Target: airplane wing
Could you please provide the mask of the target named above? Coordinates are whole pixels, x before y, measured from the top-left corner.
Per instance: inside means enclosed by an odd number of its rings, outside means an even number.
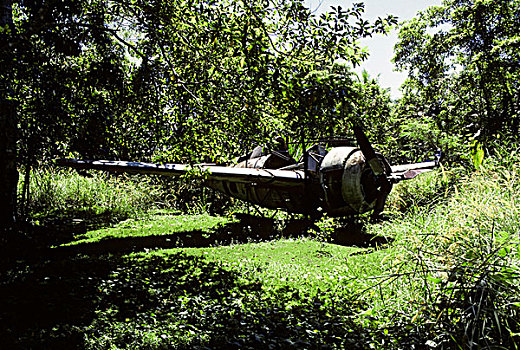
[[[220,166],[173,164],[159,164],[138,162],[94,160],[60,159],[56,161],[56,165],[80,169],[93,169],[117,172],[122,172],[171,176],[180,176],[185,174],[192,170],[200,172],[201,176],[210,180],[240,183],[251,183],[277,185],[289,187],[301,186],[304,182],[304,172],[301,170],[279,170],[248,168],[239,168]]]
[[[416,163],[410,164],[405,164],[401,165],[391,166],[391,175],[389,176],[389,180],[394,183],[415,178],[418,175],[422,173],[431,171],[438,167],[439,165],[438,161],[429,161],[427,162]]]

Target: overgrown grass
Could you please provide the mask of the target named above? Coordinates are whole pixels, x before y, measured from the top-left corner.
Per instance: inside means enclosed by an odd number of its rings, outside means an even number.
[[[112,175],[102,172],[96,171],[80,174],[72,170],[52,168],[36,169],[31,172],[30,186],[27,209],[29,216],[36,220],[41,218],[71,216],[89,219],[101,216],[109,217],[114,221],[136,216],[146,210],[154,207],[168,205],[163,200],[164,194],[159,186],[155,185],[149,178],[142,176],[138,178],[126,175]],[[23,186],[23,182],[20,182],[20,191]]]
[[[177,233],[191,232],[195,231],[199,232],[212,233],[220,225],[234,221],[226,217],[221,217],[211,216],[207,214],[188,215],[174,211],[158,210],[150,212],[143,218],[137,219],[133,218],[122,221],[111,227],[107,227],[95,230],[91,230],[85,233],[74,236],[73,241],[62,245],[65,246],[94,243],[109,239],[119,239],[140,237],[167,236],[175,235]]]
[[[432,208],[442,203],[453,194],[457,184],[463,176],[467,173],[465,169],[461,168],[446,169],[442,166],[438,169],[422,174],[410,181],[404,181],[397,184],[391,193],[387,201],[385,211],[394,215],[418,208]]]
[[[422,176],[396,187],[390,203],[390,220],[363,226],[367,233],[393,238],[392,242],[381,248],[362,248],[338,246],[307,238],[284,239],[200,248],[161,249],[124,255],[87,256],[79,254],[54,262],[46,262],[2,288],[27,291],[31,285],[38,285],[38,308],[50,315],[63,308],[64,316],[46,323],[39,321],[25,328],[6,323],[9,334],[25,334],[11,343],[30,347],[44,340],[51,346],[61,339],[75,339],[73,345],[79,348],[99,349],[162,348],[182,349],[193,348],[382,348],[387,349],[518,348],[520,343],[520,253],[518,248],[520,227],[520,155],[513,153],[499,160],[489,159],[478,172],[465,175],[460,170],[440,171]],[[129,237],[169,234],[178,230],[197,230],[217,223],[197,216],[180,216],[176,219],[168,214],[141,221],[128,221],[115,228],[95,231],[78,238],[88,245],[113,237]],[[11,305],[32,305],[26,291],[9,300]],[[91,310],[76,319],[66,312],[78,309],[78,292],[82,301],[80,310]],[[64,265],[76,272],[63,278]],[[325,219],[323,229],[330,230],[330,219]],[[13,307],[11,318],[16,319],[17,310]],[[70,294],[63,296],[61,291],[70,289]],[[81,290],[71,286],[84,285]]]
[[[520,257],[518,245],[520,228],[520,176],[519,172],[520,158],[514,155],[501,165],[490,159],[480,171],[472,174],[453,187],[454,194],[448,200],[429,207],[415,207],[402,218],[372,228],[373,233],[382,233],[395,237],[393,247],[398,251],[394,260],[387,264],[387,273],[380,278],[388,296],[381,310],[380,317],[388,322],[388,311],[392,310],[417,333],[417,337],[427,337],[430,346],[470,348],[494,347],[512,348],[520,343]]]

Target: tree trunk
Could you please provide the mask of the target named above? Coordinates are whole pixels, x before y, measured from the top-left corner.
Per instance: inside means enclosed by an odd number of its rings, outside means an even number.
[[[17,131],[16,112],[14,103],[11,99],[13,90],[12,85],[14,79],[11,74],[13,71],[13,44],[14,32],[2,33],[0,36],[0,70],[4,70],[0,75],[0,232],[13,229],[16,222],[16,205],[18,174],[16,164],[16,151]],[[12,18],[11,0],[0,0],[0,26],[5,28],[7,26],[12,30],[14,30]]]

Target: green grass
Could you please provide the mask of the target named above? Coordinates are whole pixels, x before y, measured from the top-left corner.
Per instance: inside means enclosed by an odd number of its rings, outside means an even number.
[[[340,296],[332,299],[321,296],[312,296],[293,288],[281,286],[275,289],[265,289],[261,277],[248,279],[235,269],[225,269],[222,265],[195,255],[170,250],[126,256],[124,260],[99,287],[97,314],[93,321],[84,331],[86,348],[183,348],[256,348],[260,347],[307,348],[322,344],[338,345],[358,342],[363,335],[355,324],[348,319],[362,303]],[[336,303],[335,309],[331,309],[331,303]]]
[[[137,216],[149,209],[165,205],[163,190],[152,182],[149,178],[141,176],[119,175],[110,175],[106,173],[93,171],[84,176],[75,171],[66,169],[47,168],[45,169],[35,169],[31,172],[29,192],[26,208],[29,217],[36,221],[51,217],[61,218],[66,217],[79,217],[90,221],[101,216],[109,217],[114,221]],[[23,181],[20,181],[19,188],[20,193],[23,186]]]
[[[145,218],[137,219],[128,219],[120,222],[112,227],[106,227],[101,229],[93,230],[74,236],[74,241],[67,243],[61,245],[64,246],[96,243],[109,239],[120,239],[140,237],[167,236],[174,236],[175,234],[196,231],[211,234],[221,225],[232,222],[234,220],[224,217],[211,216],[207,214],[191,215],[183,215],[173,211],[162,210],[149,213]]]
[[[170,250],[160,253],[175,254],[180,251],[190,255],[201,257],[208,261],[213,261],[225,270],[239,272],[245,280],[260,279],[265,289],[274,289],[282,287],[290,287],[310,295],[316,295],[323,291],[327,293],[343,293],[359,286],[358,281],[378,275],[382,273],[380,262],[389,252],[377,251],[373,253],[372,248],[363,248],[340,246],[305,238],[297,239],[280,239],[264,242],[241,244],[208,248],[182,248]]]
[[[156,249],[124,254],[115,252],[99,255],[77,254],[43,262],[24,273],[7,275],[13,280],[1,288],[12,288],[5,319],[36,315],[34,324],[18,329],[16,321],[4,325],[13,334],[22,334],[17,343],[29,347],[44,343],[51,349],[61,339],[72,339],[78,348],[97,349],[167,348],[178,349],[205,348],[386,348],[424,348],[427,344],[439,348],[469,348],[471,343],[474,347],[520,348],[520,236],[520,157],[513,154],[499,161],[490,158],[478,172],[465,175],[458,170],[435,172],[396,187],[389,207],[390,219],[376,224],[365,224],[366,233],[393,238],[392,242],[380,248],[361,248],[335,245],[308,238],[280,238],[266,241],[193,248]],[[203,231],[210,235],[220,226],[229,224],[229,219],[204,215],[179,215],[169,212],[156,212],[144,219],[125,221],[114,227],[91,231],[74,239],[79,249],[113,238],[125,240],[140,237],[168,236],[183,232]],[[336,223],[325,217],[323,229],[330,230]],[[35,285],[37,291],[34,295],[29,292]]]
[[[394,237],[395,259],[387,268],[386,275],[399,277],[390,280],[382,286],[387,296],[396,295],[395,299],[388,297],[386,307],[380,309],[380,319],[387,317],[389,309],[399,315],[413,315],[412,322],[425,335],[430,334],[439,346],[468,346],[469,342],[477,344],[514,344],[519,345],[520,309],[517,302],[520,298],[520,254],[518,246],[520,242],[520,178],[518,157],[500,164],[492,159],[479,171],[469,175],[453,187],[451,196],[433,206],[414,207],[396,220],[371,227],[371,233]]]

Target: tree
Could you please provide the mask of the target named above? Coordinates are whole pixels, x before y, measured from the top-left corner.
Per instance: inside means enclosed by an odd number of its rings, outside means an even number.
[[[359,4],[348,10],[337,8],[317,19],[299,0],[288,1],[272,0],[251,2],[243,1],[181,2],[136,2],[132,12],[136,31],[143,34],[138,43],[144,64],[139,67],[143,76],[154,81],[154,88],[161,92],[154,98],[159,104],[154,114],[161,125],[166,125],[168,130],[159,147],[159,159],[198,161],[203,154],[211,160],[220,160],[243,151],[253,143],[266,142],[272,134],[305,127],[309,119],[301,116],[309,111],[309,100],[301,97],[305,92],[305,79],[318,71],[332,73],[334,60],[342,59],[350,63],[360,61],[365,57],[356,42],[357,38],[384,31],[396,20],[392,17],[379,19],[372,25],[361,19],[364,7]],[[321,104],[331,112],[336,108],[336,103]],[[163,115],[166,108],[168,116]]]
[[[404,86],[404,99],[415,104],[422,117],[430,120],[445,136],[458,135],[462,141],[475,140],[480,144],[489,146],[498,135],[509,135],[514,137],[518,136],[520,100],[520,55],[518,50],[520,43],[520,29],[517,24],[520,17],[520,0],[445,0],[441,6],[428,9],[402,27],[399,34],[399,41],[395,48],[395,62],[398,68],[410,71],[407,81]]]
[[[16,127],[17,123],[13,99],[13,78],[11,74],[13,65],[13,50],[15,49],[11,37],[13,30],[11,0],[2,0],[0,3],[0,66],[2,67],[0,71],[0,233],[5,230],[13,227],[16,221],[16,198],[18,178],[18,173],[16,167],[16,137],[17,131]]]
[[[124,104],[123,97],[125,91],[123,82],[124,56],[119,46],[110,39],[109,12],[104,1],[80,2],[51,1],[44,2],[16,1],[12,4],[14,21],[11,31],[6,34],[11,43],[12,64],[7,79],[12,85],[12,100],[16,102],[16,115],[20,129],[16,135],[18,164],[25,172],[24,188],[22,192],[22,212],[28,188],[30,169],[42,162],[47,162],[68,152],[81,151],[89,157],[107,156],[110,143],[110,128],[113,122],[111,115],[118,114]]]
[[[2,72],[13,87],[12,100],[17,102],[16,114],[20,128],[17,151],[27,176],[31,167],[56,157],[74,153],[84,157],[103,157],[115,159],[140,159],[156,161],[220,161],[243,151],[254,143],[265,142],[274,134],[292,127],[304,127],[309,120],[298,115],[307,108],[314,110],[313,102],[300,96],[307,82],[318,91],[327,91],[327,97],[316,100],[322,115],[332,116],[340,105],[345,106],[346,97],[336,86],[331,90],[331,79],[312,79],[313,72],[320,71],[347,79],[348,74],[334,72],[333,63],[340,59],[354,65],[366,57],[357,44],[357,38],[385,32],[395,21],[394,17],[379,18],[372,24],[362,19],[363,5],[358,3],[346,10],[339,7],[317,18],[304,6],[303,0],[265,0],[261,1],[221,0],[210,1],[116,0],[72,1],[50,0],[46,1],[13,1],[14,26],[1,34],[18,49],[3,57],[12,57],[12,69]]]

